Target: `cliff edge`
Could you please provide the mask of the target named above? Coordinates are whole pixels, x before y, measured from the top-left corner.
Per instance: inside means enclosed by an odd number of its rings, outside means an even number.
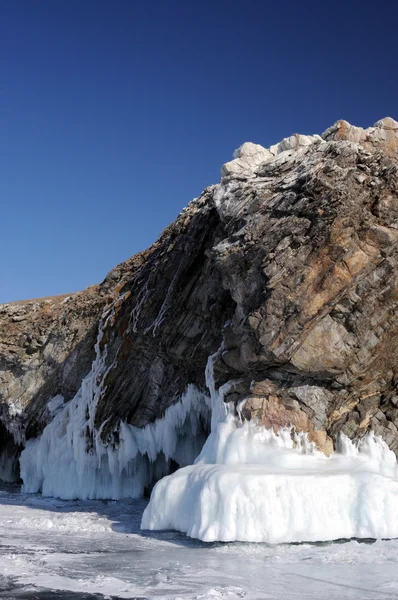
[[[189,386],[208,394],[205,372],[209,357],[213,355],[214,384],[217,388],[229,381],[224,400],[239,408],[243,419],[254,419],[273,430],[292,425],[329,456],[341,431],[354,440],[371,430],[382,436],[391,449],[398,453],[398,122],[386,117],[367,130],[339,121],[321,136],[294,135],[269,148],[246,142],[223,167],[220,184],[206,188],[200,197],[192,201],[152,247],[113,270],[102,284],[71,296],[0,305],[0,444],[3,449],[3,466],[16,475],[16,464],[9,466],[9,456],[14,456],[54,418],[49,401],[57,396],[64,405],[75,396],[95,357],[101,355],[102,373],[89,423],[82,433],[90,444],[97,437],[104,446],[118,447],[122,424],[141,429],[157,422],[171,406],[178,404]],[[161,472],[166,473],[180,464],[174,455]],[[210,427],[203,416],[198,430],[204,438]]]

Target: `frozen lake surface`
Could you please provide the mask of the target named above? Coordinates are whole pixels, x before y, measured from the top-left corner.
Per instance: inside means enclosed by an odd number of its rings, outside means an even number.
[[[247,600],[262,599],[305,600],[369,599],[398,598],[398,540],[361,543],[355,541],[321,544],[304,544],[269,546],[264,544],[222,543],[207,544],[190,539],[177,532],[141,532],[139,528],[142,513],[146,505],[146,501],[66,501],[38,496],[21,494],[18,487],[5,485],[0,488],[0,599],[51,600],[98,600],[122,598],[183,600],[232,599],[243,598]]]

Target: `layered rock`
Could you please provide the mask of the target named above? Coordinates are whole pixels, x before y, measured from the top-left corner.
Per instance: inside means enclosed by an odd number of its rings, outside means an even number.
[[[99,320],[105,308],[107,316],[100,345],[105,357],[106,372],[94,422],[104,442],[116,444],[119,421],[142,427],[162,416],[191,383],[205,391],[205,368],[208,357],[221,348],[214,366],[217,386],[233,380],[225,399],[242,408],[243,418],[256,418],[266,426],[276,429],[291,424],[299,431],[304,431],[328,455],[340,431],[355,439],[371,428],[398,452],[398,350],[398,123],[387,117],[365,131],[340,121],[321,136],[293,136],[268,149],[246,142],[223,168],[221,183],[207,188],[199,198],[190,203],[150,249],[120,266],[101,284],[74,296],[0,306],[0,347],[2,419],[9,432],[14,433],[18,421],[20,443],[39,432],[51,416],[45,406],[53,396],[72,397],[90,367]]]
[[[341,431],[352,437],[360,436],[370,428],[381,434],[394,450],[398,449],[397,421],[394,408],[397,371],[397,253],[398,231],[397,168],[394,151],[398,133],[392,119],[384,119],[362,134],[369,150],[357,142],[357,130],[348,126],[346,140],[339,124],[325,133],[324,138],[295,151],[286,151],[253,170],[253,175],[243,182],[232,178],[224,179],[214,195],[222,218],[238,243],[221,245],[214,249],[215,262],[238,307],[233,321],[225,333],[223,362],[240,374],[252,373],[253,379],[270,381],[278,388],[253,400],[248,389],[240,391],[240,398],[249,395],[248,412],[253,414],[260,405],[259,417],[267,427],[276,401],[284,417],[276,419],[277,425],[286,424],[285,408],[292,411],[291,422],[310,432],[314,429],[327,434],[326,451],[330,451],[330,442]],[[306,425],[302,412],[306,413],[312,424]],[[318,444],[325,449],[323,440]]]
[[[138,255],[111,271],[102,284],[91,286],[82,292],[66,295],[10,303],[0,305],[0,479],[2,461],[6,463],[12,454],[18,454],[27,438],[38,435],[53,416],[47,402],[57,395],[66,402],[73,398],[91,367],[95,354],[94,346],[97,337],[99,321],[105,307],[117,297],[124,284],[141,262],[143,255]]]
[[[321,136],[327,141],[334,140],[348,140],[359,144],[369,151],[379,150],[391,157],[397,159],[398,157],[398,122],[391,118],[387,117],[376,122],[373,127],[365,129],[354,126],[343,120],[338,121]]]

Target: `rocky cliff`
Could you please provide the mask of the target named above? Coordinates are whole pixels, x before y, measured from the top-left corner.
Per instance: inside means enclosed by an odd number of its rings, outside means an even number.
[[[329,455],[340,431],[356,439],[372,428],[398,453],[398,278],[398,123],[387,117],[365,131],[341,120],[320,136],[295,135],[268,149],[248,142],[235,152],[233,160],[223,166],[221,182],[208,188],[187,206],[150,249],[116,268],[102,283],[79,294],[0,306],[0,370],[1,442],[5,456],[16,455],[28,438],[37,437],[53,416],[47,404],[55,395],[67,403],[76,393],[93,360],[97,331],[101,328],[98,349],[104,364],[92,425],[104,445],[118,446],[120,422],[140,428],[159,419],[172,404],[177,403],[190,383],[206,392],[205,369],[209,356],[216,354],[213,359],[216,387],[231,381],[224,399],[237,405],[244,399],[243,418],[256,418],[266,427],[294,426]],[[208,426],[204,421],[200,427],[205,434]]]

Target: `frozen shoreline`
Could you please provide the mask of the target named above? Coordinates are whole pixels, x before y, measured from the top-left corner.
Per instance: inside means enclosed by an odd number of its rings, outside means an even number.
[[[132,598],[164,600],[213,600],[217,598],[256,600],[276,599],[291,600],[328,600],[347,599],[378,600],[398,597],[398,540],[363,543],[354,540],[341,543],[276,545],[235,543],[207,544],[186,538],[183,534],[169,531],[150,534],[139,530],[140,520],[147,501],[139,500],[107,501],[67,501],[22,494],[17,486],[1,486],[0,492],[0,598],[32,600],[36,596],[41,600],[103,600],[111,598]]]

